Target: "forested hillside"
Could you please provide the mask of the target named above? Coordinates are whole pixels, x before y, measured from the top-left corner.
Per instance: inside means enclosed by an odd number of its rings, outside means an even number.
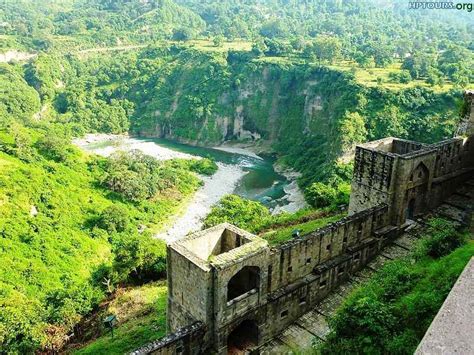
[[[74,126],[67,123],[35,119],[35,114],[40,108],[40,96],[23,78],[28,77],[27,68],[2,66],[0,72],[0,109],[0,217],[0,352],[26,354],[38,349],[54,351],[63,346],[79,320],[94,309],[104,298],[112,293],[117,285],[141,282],[162,277],[165,270],[165,243],[152,238],[153,231],[168,219],[199,186],[199,180],[193,172],[212,173],[204,160],[200,162],[175,160],[162,163],[136,152],[113,156],[107,160],[83,154],[69,143]]]
[[[227,141],[243,141],[265,146],[264,151],[278,153],[281,162],[303,173],[300,183],[305,190],[316,181],[328,183],[337,189],[341,182],[350,178],[350,166],[339,158],[358,142],[381,138],[389,135],[426,142],[432,142],[452,136],[458,123],[462,94],[461,88],[437,91],[423,86],[402,88],[395,90],[380,85],[373,87],[364,85],[349,71],[297,61],[273,62],[245,51],[209,52],[185,46],[148,47],[140,51],[112,56],[104,55],[91,56],[86,61],[76,56],[54,57],[44,54],[40,55],[35,62],[26,66],[26,80],[37,89],[47,106],[59,121],[69,123],[75,135],[91,132],[120,133],[129,131],[140,136],[166,138],[197,145],[215,145]]]

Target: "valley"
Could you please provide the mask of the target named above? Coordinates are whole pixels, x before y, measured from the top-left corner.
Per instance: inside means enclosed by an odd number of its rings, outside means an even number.
[[[44,353],[123,354],[166,335],[168,284],[167,245],[198,231],[228,222],[260,237],[274,250],[302,234],[307,234],[343,219],[348,214],[356,145],[389,137],[429,144],[449,139],[461,132],[470,109],[464,95],[474,86],[473,18],[468,11],[411,11],[405,1],[339,0],[284,1],[280,0],[219,1],[177,0],[6,0],[0,6],[0,355]],[[390,344],[390,351],[404,354],[420,340],[418,332]],[[113,338],[101,321],[111,313],[118,316],[117,337]],[[349,337],[339,345],[341,352],[358,353],[358,342]],[[439,299],[426,313],[426,325],[439,306]],[[463,254],[451,276],[460,271],[466,258]],[[472,242],[458,248],[466,254],[472,250]],[[439,260],[423,255],[423,262],[437,264]],[[372,345],[378,342],[371,333],[364,338]],[[448,228],[447,240],[458,235]],[[322,352],[317,343],[308,352]],[[412,296],[422,303],[425,293]],[[431,228],[427,239],[438,236]],[[403,320],[406,313],[392,315]]]

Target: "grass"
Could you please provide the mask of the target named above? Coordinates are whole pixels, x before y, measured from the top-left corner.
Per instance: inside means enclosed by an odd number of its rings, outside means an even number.
[[[84,347],[72,353],[79,355],[124,354],[162,337],[166,334],[166,317],[167,295],[167,287],[164,281],[157,282],[126,290],[112,301],[104,312],[104,316],[108,314],[113,314],[117,315],[119,322],[118,326],[114,329],[114,336],[104,330],[104,334]]]
[[[414,249],[412,254],[406,258],[389,262],[380,269],[364,284],[352,292],[330,322],[332,330],[327,339],[318,349],[313,349],[313,353],[391,353],[404,354],[413,353],[466,264],[474,255],[474,241],[470,240],[462,246],[439,258],[430,257],[427,241],[437,239],[442,235],[445,243],[455,237],[457,232],[450,229],[449,224],[443,222],[439,230],[432,228],[426,231],[423,238]],[[465,237],[469,238],[470,234],[466,232]]]
[[[292,238],[292,234],[294,230],[299,230],[302,235],[323,227],[331,223],[339,220],[344,217],[344,214],[338,214],[332,216],[319,218],[317,219],[298,224],[292,225],[291,226],[267,232],[261,235],[261,237],[268,241],[271,246],[275,246],[284,243]]]
[[[188,45],[197,49],[210,52],[225,52],[230,50],[241,51],[245,51],[247,52],[251,50],[252,46],[252,42],[248,41],[225,41],[219,46],[215,46],[212,40],[202,39],[192,40],[185,42]],[[171,41],[170,43],[180,44],[180,42],[175,42]]]
[[[445,92],[451,90],[454,86],[450,83],[446,83],[442,86],[437,85],[433,86],[429,85],[425,80],[413,80],[407,83],[399,83],[391,82],[389,75],[392,73],[399,73],[403,70],[401,68],[402,62],[396,62],[384,68],[363,68],[357,67],[355,63],[348,61],[341,61],[328,67],[330,68],[343,71],[350,71],[355,70],[355,80],[362,85],[369,87],[375,87],[379,85],[384,88],[397,91],[418,86],[422,87],[429,88],[438,93]],[[381,84],[378,83],[378,79],[381,79]]]

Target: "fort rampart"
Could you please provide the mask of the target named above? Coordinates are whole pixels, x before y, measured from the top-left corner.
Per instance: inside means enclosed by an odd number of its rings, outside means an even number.
[[[413,220],[436,207],[464,181],[474,173],[474,137],[458,137],[430,145],[390,137],[356,146],[353,181],[348,216],[325,227],[297,237],[276,247],[270,247],[267,241],[229,224],[222,224],[187,237],[168,246],[168,326],[170,333],[166,338],[137,350],[133,354],[196,354],[204,352],[226,354],[230,348],[255,348],[278,334],[298,318],[309,311],[339,284],[365,265],[374,257]]]

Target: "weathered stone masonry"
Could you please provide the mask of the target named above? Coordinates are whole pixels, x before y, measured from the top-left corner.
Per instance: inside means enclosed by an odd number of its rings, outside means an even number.
[[[277,247],[270,247],[266,241],[229,224],[223,224],[192,235],[168,246],[168,327],[171,334],[166,338],[138,350],[134,354],[170,354],[227,353],[230,348],[255,348],[278,334],[299,317],[309,311],[335,287],[365,265],[405,227],[407,221],[436,207],[474,172],[474,140],[472,136],[468,138],[455,138],[431,145],[392,138],[388,138],[358,146],[356,150],[353,182],[348,216],[321,229],[295,238]]]

